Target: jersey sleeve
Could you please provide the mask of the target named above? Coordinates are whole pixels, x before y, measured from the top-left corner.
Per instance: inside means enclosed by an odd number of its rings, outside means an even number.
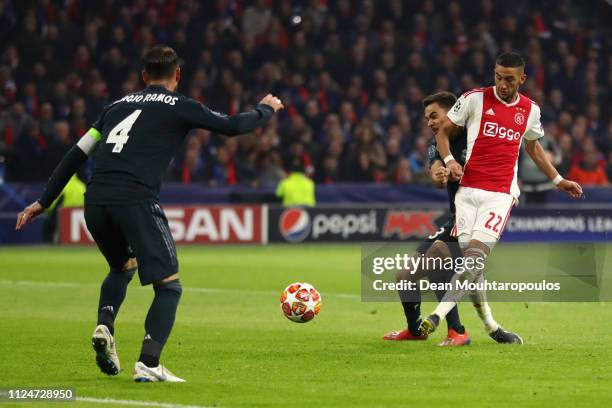
[[[197,101],[188,99],[184,103],[181,109],[184,118],[189,128],[201,128],[205,129],[228,136],[233,136],[248,133],[266,124],[270,119],[274,112],[273,108],[264,104],[257,105],[253,110],[230,116],[212,110]]]
[[[437,160],[442,161],[442,158],[441,158],[437,149],[437,146],[435,138],[433,138],[429,145],[427,150],[429,167],[431,167]]]
[[[108,110],[112,107],[114,103],[108,105],[104,107],[102,111],[96,119],[91,126],[90,130],[92,134],[96,134],[101,135],[103,131],[104,123],[104,119]]]
[[[87,154],[82,150],[79,146],[75,145],[68,151],[54,170],[46,185],[42,194],[38,201],[44,208],[49,208],[63,190],[70,179],[76,172],[82,164],[86,162],[88,158]]]
[[[454,124],[461,127],[465,127],[471,113],[473,103],[472,102],[474,93],[466,93],[459,97],[451,109],[448,111],[447,116]]]
[[[96,142],[94,143],[101,141],[104,124],[105,117],[110,108],[114,105],[117,101],[104,107],[102,111],[98,116],[89,129],[86,134]],[[86,151],[87,155],[91,152]]]
[[[536,140],[542,138],[544,135],[544,131],[543,127],[541,123],[541,114],[539,106],[533,103],[532,107],[527,124],[527,128],[523,137],[527,140]]]

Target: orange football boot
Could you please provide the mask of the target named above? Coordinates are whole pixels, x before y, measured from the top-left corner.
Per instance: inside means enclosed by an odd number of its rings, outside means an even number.
[[[438,345],[443,347],[452,346],[459,346],[468,345],[472,342],[467,331],[465,331],[462,335],[453,329],[449,327],[447,337]]]
[[[409,340],[426,340],[428,336],[426,335],[414,335],[407,329],[399,331],[394,331],[386,334],[383,338],[385,340],[392,340],[396,341]]]

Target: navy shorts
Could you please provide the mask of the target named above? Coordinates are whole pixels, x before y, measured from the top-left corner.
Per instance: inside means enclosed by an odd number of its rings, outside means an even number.
[[[126,261],[135,256],[138,263],[138,273],[141,284],[146,285],[165,278],[178,272],[178,263],[175,243],[171,235],[166,217],[162,209],[156,201],[148,201],[143,203],[120,205],[107,205],[85,204],[85,218],[87,226],[99,249],[106,259],[110,267],[121,270]]]
[[[457,238],[450,235],[454,225],[455,219],[452,215],[433,235],[431,235],[421,243],[418,247],[416,251],[421,254],[425,254],[429,249],[435,241],[441,241],[447,243],[451,253],[454,258],[461,257],[462,255],[458,242]]]

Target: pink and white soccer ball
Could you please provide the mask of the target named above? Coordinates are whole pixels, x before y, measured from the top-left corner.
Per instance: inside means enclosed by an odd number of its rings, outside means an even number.
[[[284,315],[291,321],[299,323],[305,323],[314,319],[319,313],[321,306],[321,297],[318,291],[311,285],[307,283],[297,282],[289,285],[281,294],[280,303],[281,309]]]

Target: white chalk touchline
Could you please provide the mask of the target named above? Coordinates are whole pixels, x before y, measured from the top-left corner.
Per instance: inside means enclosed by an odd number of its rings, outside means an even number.
[[[101,404],[111,404],[122,405],[137,406],[150,407],[173,408],[208,408],[203,406],[197,405],[186,405],[182,404],[166,403],[150,401],[114,399],[108,398],[79,397],[78,397],[75,397],[77,401],[87,402]]]
[[[34,286],[56,288],[66,288],[83,287],[98,288],[99,284],[82,283],[74,282],[46,282],[40,281],[14,280],[0,280],[0,285],[30,286]],[[183,287],[183,291],[198,293],[247,293],[268,296],[274,296],[278,294],[274,291],[270,291],[245,289],[217,288],[186,287]],[[337,293],[328,293],[322,292],[323,296],[327,296],[350,299],[360,299],[360,296],[355,294]],[[139,287],[140,290],[145,288]]]

